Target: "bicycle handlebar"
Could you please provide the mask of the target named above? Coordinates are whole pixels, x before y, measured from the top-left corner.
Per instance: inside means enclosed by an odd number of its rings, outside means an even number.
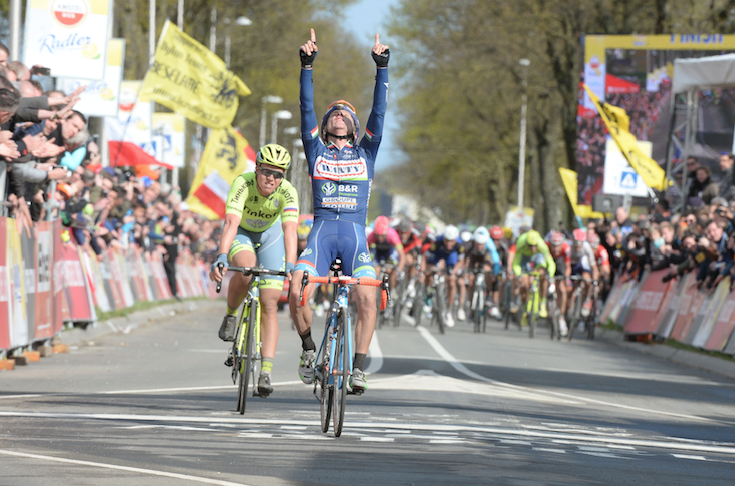
[[[288,275],[286,272],[266,269],[257,267],[243,267],[231,266],[227,268],[228,271],[239,272],[246,276],[252,275],[257,277],[263,275],[277,276],[281,276],[285,277]],[[222,283],[222,281],[217,282],[216,292],[220,294]],[[221,273],[224,266],[221,262],[217,265]]]
[[[304,291],[308,283],[345,285],[363,285],[377,287],[381,287],[381,299],[380,310],[385,310],[390,300],[389,288],[387,275],[381,280],[365,277],[357,278],[353,278],[349,276],[327,277],[310,276],[306,271],[302,279],[299,301],[301,306],[306,305],[307,296]]]
[[[595,280],[584,278],[578,275],[572,275],[571,277],[570,275],[570,280],[575,281],[582,281],[584,282],[596,286],[600,283],[596,280]]]

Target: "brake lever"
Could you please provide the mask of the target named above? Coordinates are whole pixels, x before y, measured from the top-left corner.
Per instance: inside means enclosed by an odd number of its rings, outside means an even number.
[[[216,293],[220,293],[222,285],[222,280],[221,280],[217,282],[216,291]],[[224,264],[220,263],[218,263],[217,267],[220,271],[221,275],[222,273],[222,269],[224,268]],[[223,279],[223,274],[222,277]]]

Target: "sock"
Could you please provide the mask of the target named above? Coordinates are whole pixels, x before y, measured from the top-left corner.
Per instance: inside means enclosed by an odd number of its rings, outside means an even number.
[[[355,353],[353,364],[353,369],[357,368],[361,370],[363,370],[366,357],[366,354]]]
[[[236,316],[238,311],[238,307],[234,308],[234,309],[229,307],[229,305],[227,305],[227,315],[230,316]]]
[[[272,371],[273,365],[273,358],[267,358],[263,357],[261,360],[261,372],[264,373],[269,373],[269,375]]]
[[[540,299],[540,303],[542,306],[546,305],[547,301],[548,300],[544,297]]]
[[[316,348],[315,344],[312,339],[310,329],[305,333],[300,335],[302,342],[302,349],[305,350],[316,350]]]

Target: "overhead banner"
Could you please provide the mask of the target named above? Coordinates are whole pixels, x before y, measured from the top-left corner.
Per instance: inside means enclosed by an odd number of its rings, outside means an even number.
[[[85,80],[79,77],[71,78],[62,78],[58,80],[61,90],[68,95],[81,86],[87,86],[80,96],[80,100],[74,108],[87,116],[110,117],[117,117],[124,61],[125,47],[125,39],[109,39],[107,46],[107,63],[103,79],[96,81]]]
[[[226,199],[233,181],[240,174],[254,170],[256,154],[245,138],[231,126],[223,129],[213,130],[205,147],[198,170],[194,179],[187,201],[191,210],[210,219],[224,218]]]
[[[162,143],[162,147],[157,148],[157,153],[162,154],[160,160],[166,164],[175,167],[183,168],[185,165],[185,117],[179,114],[173,113],[153,113],[152,117],[153,129],[153,133],[161,137],[159,139]]]
[[[108,22],[112,4],[112,0],[29,0],[26,9],[23,61],[26,66],[39,65],[50,68],[52,77],[62,76],[98,80],[104,79],[108,36]]]
[[[229,70],[224,62],[207,48],[180,30],[167,19],[158,42],[153,62],[145,77],[141,98],[146,101],[151,100],[159,103],[195,122],[210,128],[225,128],[232,123],[239,104],[238,96],[246,96],[251,94],[249,88],[235,75]]]

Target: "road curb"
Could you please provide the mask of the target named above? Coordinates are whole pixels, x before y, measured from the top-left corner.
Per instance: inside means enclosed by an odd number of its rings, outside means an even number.
[[[69,346],[75,346],[111,334],[128,334],[133,330],[151,323],[182,314],[208,309],[217,309],[221,311],[223,306],[221,300],[193,300],[167,304],[142,311],[135,312],[126,316],[107,319],[86,326],[86,328],[76,327],[72,329],[65,330],[57,336],[58,339],[54,341],[55,345],[62,344]]]
[[[626,341],[623,332],[615,330],[603,329],[598,328],[595,335],[596,338],[620,347],[633,350],[637,352],[654,356],[679,364],[713,373],[735,380],[735,363],[719,358],[702,354],[692,351],[679,349],[660,343],[646,343]]]

